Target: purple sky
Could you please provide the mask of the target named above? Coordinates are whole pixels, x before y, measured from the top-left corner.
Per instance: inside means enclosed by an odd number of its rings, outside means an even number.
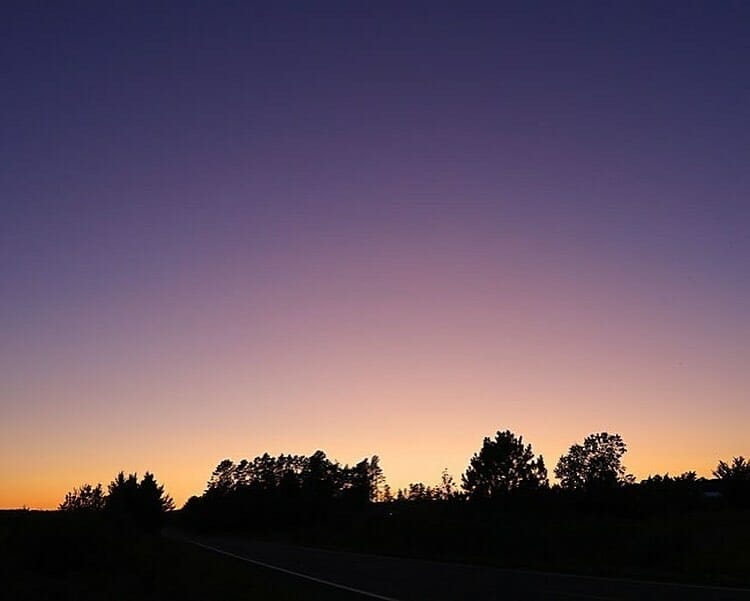
[[[458,475],[484,436],[506,427],[517,429],[553,460],[593,428],[623,431],[637,472],[711,468],[722,454],[749,454],[750,242],[750,84],[749,5],[744,2],[392,3],[356,8],[357,3],[180,3],[5,3],[0,16],[2,91],[0,162],[0,466],[15,484],[0,493],[0,506],[50,506],[80,479],[105,480],[121,469],[156,469],[179,500],[200,490],[213,465],[224,456],[325,449],[345,462],[379,452],[393,484],[437,479],[444,464]]]

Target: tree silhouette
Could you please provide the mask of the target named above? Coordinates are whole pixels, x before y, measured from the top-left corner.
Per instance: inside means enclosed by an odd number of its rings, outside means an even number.
[[[229,459],[223,459],[217,466],[212,473],[209,481],[207,485],[207,492],[216,495],[223,495],[233,489],[236,482],[236,469],[234,463]]]
[[[173,499],[166,493],[163,485],[159,485],[152,473],[146,472],[139,485],[139,500],[147,510],[160,514],[174,510],[175,507]]]
[[[621,459],[628,449],[619,434],[610,434],[605,432],[588,435],[582,445],[575,444],[570,447],[568,454],[561,457],[554,471],[555,475],[560,481],[560,485],[563,489],[582,490],[603,490],[615,488],[627,482],[632,482],[632,476],[627,476],[625,468],[622,464]]]
[[[386,503],[392,502],[394,499],[390,485],[386,483],[384,483],[382,491],[382,495],[379,501]]]
[[[71,491],[66,493],[64,501],[59,506],[59,510],[64,511],[72,511],[89,512],[100,511],[104,509],[106,499],[100,482],[96,486],[86,483],[79,488],[75,488]]]
[[[384,501],[386,483],[384,473],[382,468],[380,465],[380,460],[378,455],[373,455],[370,459],[368,465],[368,472],[367,476],[368,480],[368,501]]]
[[[732,504],[750,507],[750,462],[742,456],[733,458],[731,463],[720,461],[713,473],[716,478],[719,479],[723,490]]]
[[[442,500],[449,500],[459,495],[458,487],[456,485],[453,476],[449,473],[447,468],[444,468],[441,474],[441,481],[437,488],[438,497]]]
[[[165,512],[174,510],[174,503],[170,496],[165,493],[163,485],[158,484],[153,474],[147,471],[139,484],[136,474],[131,473],[126,477],[122,470],[109,485],[105,508],[109,514],[119,520],[134,523],[148,530],[156,530],[162,525]]]
[[[697,473],[694,471],[686,471],[679,475],[674,477],[673,479],[676,483],[688,485],[692,485],[699,481],[698,480]]]
[[[137,499],[138,495],[138,485],[137,474],[131,473],[126,477],[123,471],[120,471],[108,486],[108,494],[106,502],[106,510],[111,514],[117,516],[127,516],[134,513],[138,503]]]
[[[333,498],[337,489],[337,479],[338,464],[334,465],[327,457],[324,451],[318,450],[306,461],[302,474],[302,483],[305,496],[310,500],[319,503],[327,499]]]
[[[750,462],[746,460],[743,456],[734,457],[730,464],[720,460],[717,468],[713,471],[713,475],[717,478],[724,481],[750,481]]]
[[[548,486],[547,472],[542,457],[536,459],[530,444],[524,445],[522,437],[518,437],[510,431],[498,432],[493,440],[486,436],[479,452],[471,458],[469,466],[462,477],[462,486],[471,499],[491,498],[517,490],[534,490]]]
[[[400,498],[410,501],[431,501],[437,498],[436,492],[432,487],[428,486],[421,482],[410,483],[405,491],[399,491]]]

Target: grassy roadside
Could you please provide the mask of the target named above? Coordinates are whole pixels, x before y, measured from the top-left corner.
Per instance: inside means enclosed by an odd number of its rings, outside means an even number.
[[[351,600],[354,596],[323,585],[297,579],[213,553],[188,544],[153,535],[121,530],[94,516],[78,516],[52,512],[17,512],[1,511],[0,516],[0,561],[5,575],[0,582],[0,598],[24,600],[97,600],[104,599],[162,601],[171,599],[188,601],[233,600],[286,601]]]

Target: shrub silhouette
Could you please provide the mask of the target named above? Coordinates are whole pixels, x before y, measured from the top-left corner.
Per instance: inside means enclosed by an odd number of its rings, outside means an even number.
[[[100,482],[96,486],[86,483],[79,488],[75,488],[71,491],[66,493],[64,501],[59,505],[58,509],[62,511],[91,512],[97,512],[104,509],[106,499]]]

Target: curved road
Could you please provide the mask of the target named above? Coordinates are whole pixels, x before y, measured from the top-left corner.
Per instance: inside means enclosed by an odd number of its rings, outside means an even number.
[[[232,538],[192,538],[178,536],[182,540],[270,569],[278,570],[292,577],[301,577],[352,592],[352,599],[379,599],[383,601],[452,601],[465,599],[551,601],[750,601],[750,589],[733,589],[579,576],[507,569],[343,552]]]

